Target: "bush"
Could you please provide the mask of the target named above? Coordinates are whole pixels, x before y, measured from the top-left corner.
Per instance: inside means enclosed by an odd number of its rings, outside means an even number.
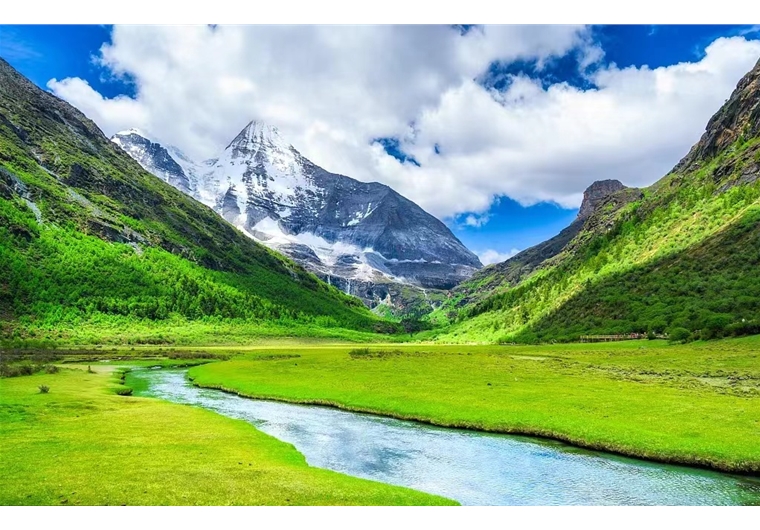
[[[32,375],[36,371],[34,365],[26,363],[27,364],[6,364],[0,365],[0,376],[5,377],[15,377],[28,375]]]
[[[385,321],[381,322],[376,322],[373,327],[373,332],[380,334],[393,334],[401,332],[402,328],[399,324]]]
[[[727,334],[734,336],[740,336],[749,335],[760,334],[760,321],[748,321],[744,321],[735,323],[727,326],[726,330]]]
[[[121,387],[116,390],[116,394],[122,396],[131,396],[133,392],[133,389],[129,387]]]
[[[170,359],[205,359],[226,360],[230,359],[228,355],[212,353],[208,352],[170,352],[166,355]]]
[[[529,330],[525,330],[511,338],[502,337],[499,341],[500,344],[505,344],[514,342],[520,344],[538,344],[541,342],[537,334]]]
[[[39,385],[39,392],[43,394],[47,394],[48,393],[50,389],[48,386],[44,385]]]
[[[692,335],[691,331],[685,328],[681,327],[675,327],[670,330],[668,334],[669,340],[672,342],[685,342],[690,339]]]
[[[60,370],[58,366],[52,365],[45,365],[44,368],[45,373],[50,374],[55,374],[59,372]]]

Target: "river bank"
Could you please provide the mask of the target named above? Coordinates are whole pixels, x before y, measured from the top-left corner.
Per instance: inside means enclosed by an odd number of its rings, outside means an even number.
[[[293,444],[306,458],[310,465],[354,476],[407,487],[454,499],[465,505],[689,505],[760,504],[760,480],[685,467],[659,464],[576,448],[562,443],[522,436],[501,435],[436,427],[418,423],[321,407],[245,398],[218,390],[195,387],[186,377],[186,370],[135,370],[128,375],[127,383],[139,389],[140,394],[207,409],[229,417],[246,421],[280,440]]]
[[[734,473],[760,474],[760,447],[755,443],[760,433],[760,364],[757,357],[757,341],[737,340],[673,347],[657,340],[612,344],[510,347],[482,346],[463,347],[422,345],[397,346],[392,350],[373,347],[358,355],[349,348],[309,349],[272,352],[256,351],[231,361],[194,368],[189,372],[195,384],[256,398],[326,406],[449,427],[546,437],[582,447],[661,462],[683,464]]]
[[[0,505],[400,505],[456,504],[450,500],[411,490],[356,478],[309,466],[302,455],[290,445],[259,431],[246,422],[231,419],[209,411],[158,400],[115,394],[121,386],[118,370],[97,364],[92,370],[65,368],[54,374],[42,374],[0,379],[0,431],[3,471],[0,475]],[[39,386],[47,386],[48,393],[40,393]]]

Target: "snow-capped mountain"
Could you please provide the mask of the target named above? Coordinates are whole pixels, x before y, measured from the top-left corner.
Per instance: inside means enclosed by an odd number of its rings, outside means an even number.
[[[134,128],[115,134],[111,139],[132,157],[146,170],[184,192],[192,195],[192,184],[183,168],[167,150],[158,143],[153,141],[144,133]]]
[[[253,121],[240,132],[216,159],[201,163],[194,162],[173,147],[164,148],[133,130],[114,136],[114,140],[147,170],[211,207],[247,235],[289,256],[332,284],[371,303],[387,297],[390,293],[382,286],[389,283],[402,283],[424,288],[449,289],[482,267],[477,257],[464,246],[443,223],[386,185],[362,182],[326,171],[304,157],[271,126]]]

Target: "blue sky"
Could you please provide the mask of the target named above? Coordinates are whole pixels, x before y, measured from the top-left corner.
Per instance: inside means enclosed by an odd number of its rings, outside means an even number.
[[[39,86],[46,88],[50,79],[81,78],[106,99],[121,95],[135,97],[135,85],[126,77],[116,77],[94,60],[101,46],[111,39],[111,28],[107,26],[0,26],[0,55]],[[649,66],[653,68],[700,60],[705,52],[705,47],[719,37],[743,35],[747,40],[760,38],[756,26],[718,26],[690,25],[686,26],[601,26],[592,28],[591,39],[604,51],[604,58],[590,68],[597,68],[614,63],[620,68]],[[444,218],[455,234],[470,248],[477,252],[488,248],[506,256],[515,249],[522,250],[553,236],[570,223],[577,213],[577,209],[566,209],[553,202],[542,202],[526,208],[508,197],[496,198],[487,213],[475,216],[465,213]],[[539,68],[535,62],[494,63],[477,79],[481,85],[502,90],[512,81],[508,75],[525,74],[548,85],[565,82],[585,90],[594,88],[579,66],[580,55],[570,53]],[[403,151],[398,138],[374,138],[391,155],[402,161],[419,166],[420,162]],[[494,179],[503,177],[495,174]]]

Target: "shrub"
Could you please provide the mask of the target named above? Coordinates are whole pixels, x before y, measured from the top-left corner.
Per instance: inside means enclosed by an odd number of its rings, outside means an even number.
[[[760,321],[744,321],[735,323],[728,326],[727,325],[726,332],[733,336],[740,336],[747,335],[760,334]]]
[[[129,387],[121,387],[116,390],[116,394],[122,396],[131,396],[133,392],[133,389]]]
[[[422,321],[418,319],[414,318],[405,318],[401,320],[400,324],[406,333],[417,333],[424,330],[433,329],[429,322]]]
[[[50,389],[48,386],[44,385],[39,385],[39,392],[43,394],[47,394],[48,393]]]
[[[382,321],[384,322],[376,322],[373,327],[373,332],[381,334],[392,334],[401,332],[402,328],[399,324],[390,322]]]
[[[685,328],[681,327],[675,327],[670,330],[668,334],[669,340],[672,342],[686,342],[692,335],[691,331]]]
[[[54,374],[59,372],[60,370],[58,366],[52,365],[45,365],[44,368],[45,373],[50,374]]]
[[[208,352],[170,352],[166,355],[170,359],[205,359],[226,360],[230,359],[228,355],[212,353]]]
[[[15,377],[28,375],[32,375],[36,370],[33,364],[24,363],[26,364],[4,364],[0,365],[0,376],[5,377]]]

